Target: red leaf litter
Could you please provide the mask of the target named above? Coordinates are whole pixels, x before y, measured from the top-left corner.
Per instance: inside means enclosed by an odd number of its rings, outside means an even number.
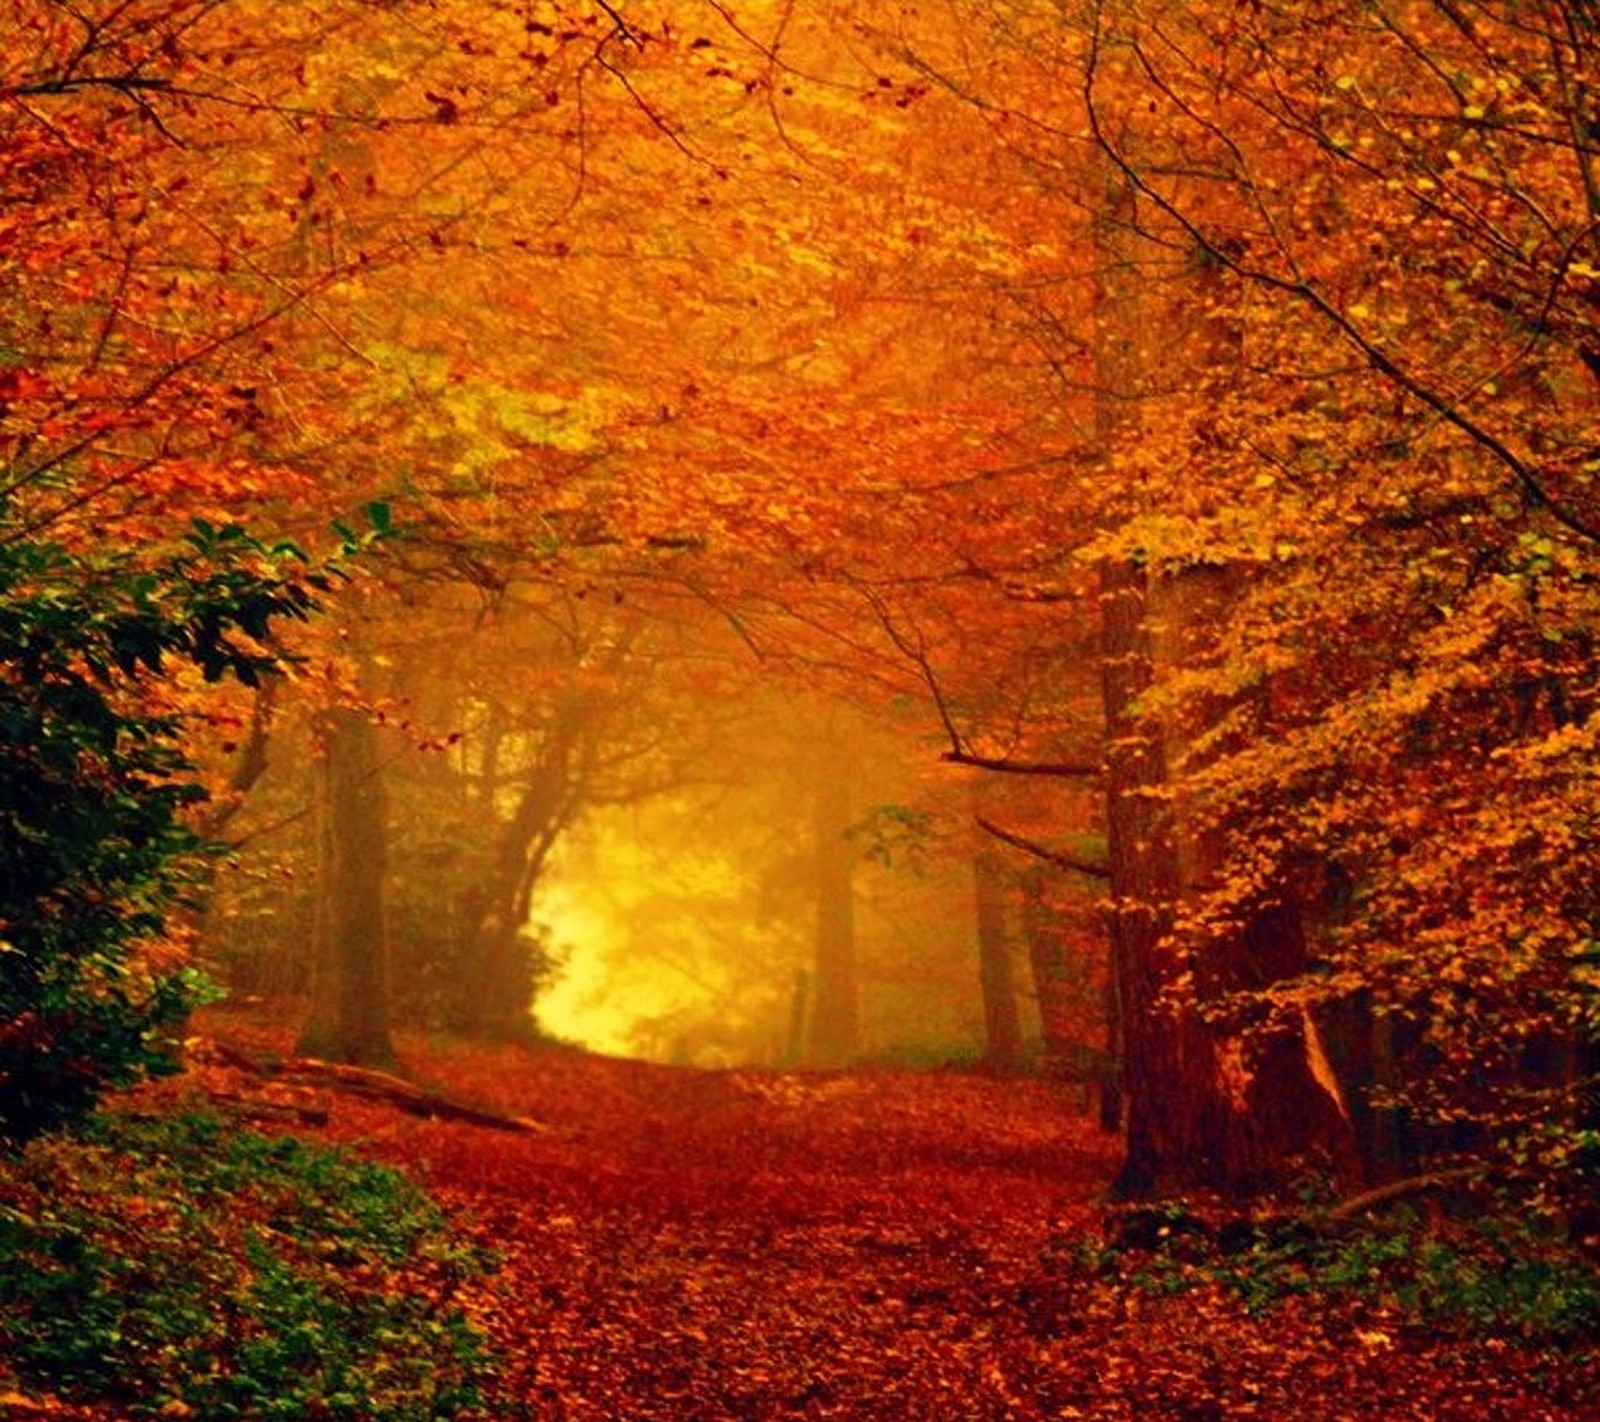
[[[422,1116],[333,1085],[297,1085],[294,1074],[256,1076],[239,1063],[292,1057],[292,1034],[233,1013],[204,1014],[195,1066],[162,1094],[195,1090],[276,1116],[278,1125],[404,1167],[425,1185],[464,1233],[494,1251],[499,1264],[470,1291],[470,1311],[499,1354],[500,1378],[484,1418],[579,1422],[846,1419],[874,1422],[1031,1422],[1048,1418],[1171,1422],[1255,1418],[1286,1422],[1380,1419],[1536,1422],[1600,1417],[1600,1367],[1593,1355],[1422,1330],[1371,1306],[1302,1297],[1253,1314],[1215,1285],[1168,1296],[1095,1275],[1073,1263],[1097,1223],[1119,1152],[1068,1091],[1043,1083],[958,1072],[699,1070],[604,1058],[557,1045],[475,1047],[401,1035],[402,1072],[442,1098],[537,1125],[517,1132]]]

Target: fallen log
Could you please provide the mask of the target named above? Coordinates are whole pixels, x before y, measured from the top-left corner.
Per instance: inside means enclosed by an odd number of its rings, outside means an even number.
[[[186,1044],[186,1055],[192,1064],[254,1077],[265,1082],[294,1083],[301,1086],[315,1086],[383,1104],[412,1116],[465,1123],[487,1129],[526,1134],[547,1134],[551,1128],[535,1119],[493,1111],[450,1098],[392,1073],[314,1058],[293,1058],[271,1061],[259,1061],[238,1049],[206,1038],[195,1038]],[[234,1105],[238,1093],[218,1089],[211,1094]],[[271,1103],[272,1112],[301,1110],[297,1103]],[[326,1112],[321,1123],[306,1116],[305,1124],[324,1124]]]
[[[233,1091],[220,1088],[209,1088],[206,1095],[214,1104],[225,1108],[232,1116],[251,1124],[321,1127],[329,1124],[330,1112],[327,1106],[317,1101],[297,1099],[282,1099],[257,1092]]]
[[[456,1121],[489,1129],[528,1134],[547,1134],[551,1128],[531,1118],[504,1114],[464,1103],[428,1090],[391,1073],[313,1058],[296,1058],[277,1064],[276,1075],[327,1086],[422,1118]]]

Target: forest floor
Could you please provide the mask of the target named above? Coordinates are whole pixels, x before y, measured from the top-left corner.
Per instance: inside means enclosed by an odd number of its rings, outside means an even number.
[[[471,1288],[469,1309],[500,1355],[502,1384],[488,1416],[582,1422],[811,1418],[983,1422],[987,1419],[1458,1419],[1600,1419],[1600,1358],[1402,1322],[1380,1304],[1304,1295],[1253,1313],[1218,1283],[1169,1294],[1136,1287],[1072,1263],[1097,1235],[1117,1151],[1063,1087],[965,1073],[704,1071],[609,1059],[553,1046],[485,1050],[408,1037],[399,1044],[406,1075],[452,1098],[538,1123],[521,1133],[417,1116],[329,1083],[251,1074],[243,1064],[288,1055],[290,1035],[255,1018],[212,1012],[197,1026],[222,1049],[200,1052],[191,1073],[157,1089],[170,1100],[195,1091],[281,1117],[289,1129],[406,1167],[499,1262]]]

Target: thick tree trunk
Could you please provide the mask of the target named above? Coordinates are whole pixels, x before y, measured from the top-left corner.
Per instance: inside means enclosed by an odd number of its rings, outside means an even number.
[[[1169,573],[1134,555],[1104,561],[1100,583],[1113,970],[1125,1094],[1127,1154],[1117,1188],[1124,1194],[1166,1193],[1197,1187],[1241,1192],[1269,1186],[1302,1168],[1345,1169],[1354,1155],[1336,1084],[1319,1079],[1315,1038],[1303,1022],[1263,1021],[1250,1030],[1213,1025],[1204,1009],[1232,991],[1264,987],[1299,972],[1307,961],[1303,932],[1293,900],[1265,902],[1236,935],[1181,947],[1173,940],[1180,902],[1204,891],[1219,866],[1219,832],[1191,813],[1170,770],[1190,761],[1194,729],[1209,728],[1206,708],[1188,709],[1185,724],[1162,724],[1141,701],[1161,670],[1189,665],[1203,652],[1230,595],[1230,575],[1222,568],[1184,568]],[[1121,170],[1107,165],[1097,236],[1100,248],[1094,356],[1101,394],[1096,432],[1102,458],[1111,466],[1120,448],[1138,439],[1138,395],[1148,387],[1159,343],[1162,365],[1194,370],[1197,400],[1231,383],[1240,364],[1239,330],[1224,301],[1181,309],[1157,306],[1148,271],[1169,257],[1141,234],[1138,195]]]
[[[1263,989],[1303,972],[1308,959],[1299,909],[1287,892],[1256,907],[1236,933],[1179,949],[1172,935],[1180,902],[1204,890],[1218,868],[1218,837],[1187,813],[1180,786],[1170,780],[1167,766],[1184,753],[1183,738],[1141,711],[1140,699],[1154,678],[1149,582],[1141,570],[1126,563],[1103,570],[1112,934],[1124,1046],[1128,1154],[1118,1188],[1124,1194],[1167,1193],[1198,1187],[1241,1193],[1285,1183],[1290,1175],[1309,1168],[1342,1177],[1350,1173],[1355,1151],[1344,1103],[1314,1026],[1302,1017],[1220,1026],[1205,1011],[1229,994]],[[1169,585],[1162,587],[1163,661],[1185,658],[1182,634],[1198,607],[1210,608],[1206,592]]]
[[[985,836],[975,848],[972,858],[976,932],[985,1027],[984,1064],[999,1072],[1018,1071],[1024,1059],[1024,1040],[1012,959],[1012,946],[1006,919],[1005,886],[999,858]]]
[[[1124,1018],[1121,1008],[1120,990],[1115,973],[1108,971],[1104,993],[1106,1021],[1106,1060],[1099,1079],[1098,1122],[1100,1129],[1110,1135],[1124,1130],[1127,1112],[1126,1108]]]
[[[1153,679],[1146,615],[1147,586],[1143,569],[1130,561],[1114,561],[1101,567],[1103,688],[1107,749],[1107,818],[1110,889],[1108,913],[1122,1052],[1121,1081],[1126,1113],[1126,1158],[1115,1189],[1123,1196],[1161,1192],[1190,1172],[1206,1173],[1215,1168],[1204,1123],[1215,1065],[1186,1015],[1173,1016],[1162,995],[1179,974],[1168,943],[1179,891],[1179,866],[1161,737],[1139,716],[1138,701]]]
[[[324,1060],[371,1066],[389,1066],[395,1061],[388,1020],[388,975],[384,901],[386,866],[386,807],[375,728],[362,711],[336,706],[321,717],[318,777],[320,867],[309,1012],[299,1048],[304,1054]]]
[[[1399,1081],[1395,1060],[1393,1022],[1372,1012],[1371,993],[1363,990],[1317,1011],[1314,1027],[1331,1071],[1343,1085],[1354,1146],[1359,1159],[1361,1179],[1374,1186],[1412,1173],[1417,1161],[1407,1148],[1403,1114],[1397,1107],[1373,1098],[1376,1091],[1398,1089]]]

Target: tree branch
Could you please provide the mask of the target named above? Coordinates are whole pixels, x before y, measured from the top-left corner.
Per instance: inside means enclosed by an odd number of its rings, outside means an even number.
[[[1413,397],[1505,468],[1532,508],[1541,510],[1563,527],[1590,542],[1600,543],[1600,524],[1560,501],[1545,485],[1542,472],[1456,402],[1378,345],[1378,340],[1320,290],[1314,279],[1299,269],[1285,243],[1279,238],[1278,249],[1290,267],[1287,275],[1248,262],[1225,241],[1219,240],[1174,200],[1158,191],[1148,176],[1122,150],[1103,127],[1097,94],[1100,49],[1104,40],[1096,19],[1081,89],[1092,140],[1136,191],[1173,222],[1207,257],[1245,282],[1297,299],[1327,321],[1380,375]],[[1209,123],[1206,127],[1223,142],[1230,140]]]
[[[977,755],[961,749],[942,751],[940,759],[946,762],[1000,773],[1074,779],[1098,778],[1105,768],[1100,762],[1074,761],[1033,761],[1017,760],[1006,757],[989,757]]]
[[[1323,1217],[1330,1224],[1340,1223],[1395,1200],[1465,1184],[1482,1177],[1481,1166],[1451,1168],[1389,1182],[1344,1200],[1329,1209]]]
[[[1066,854],[1046,847],[1004,829],[982,816],[975,816],[975,824],[988,835],[1029,855],[1061,868],[1096,879],[1109,880],[1110,872],[1108,865]]]

